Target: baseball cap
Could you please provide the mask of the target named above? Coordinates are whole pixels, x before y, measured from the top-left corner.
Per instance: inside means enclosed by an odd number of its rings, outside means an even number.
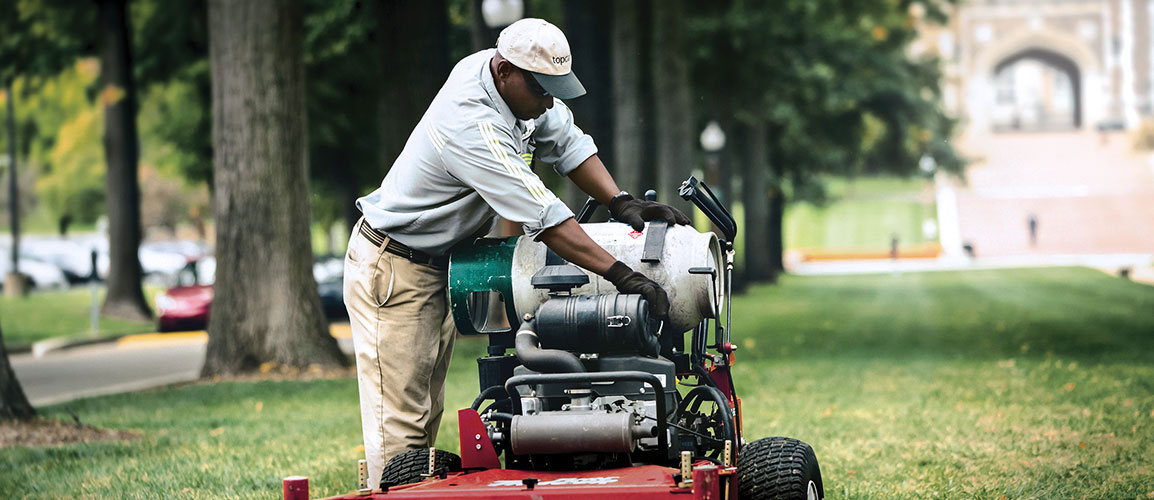
[[[563,32],[554,25],[541,19],[527,18],[518,21],[505,28],[500,34],[497,43],[497,50],[506,59],[519,68],[530,72],[545,91],[554,96],[563,99],[575,98],[585,94],[585,89],[572,71],[572,57],[569,45]]]

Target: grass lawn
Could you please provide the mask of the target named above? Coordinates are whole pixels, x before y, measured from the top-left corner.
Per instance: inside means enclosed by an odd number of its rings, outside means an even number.
[[[26,297],[20,298],[0,297],[0,325],[3,331],[4,343],[9,348],[26,347],[37,341],[53,337],[87,334],[90,329],[91,291],[86,285],[65,291],[35,291]],[[129,321],[109,318],[100,318],[99,326],[101,335],[142,333],[155,331],[156,326],[154,322]],[[155,314],[155,296],[159,288],[145,287],[145,297]],[[104,288],[99,288],[98,303],[103,303]]]
[[[1073,268],[841,277],[785,277],[779,286],[754,287],[735,301],[734,335],[742,347],[735,371],[744,409],[747,439],[784,434],[810,442],[818,452],[829,498],[1147,498],[1154,490],[1154,288],[1119,280],[1092,270]],[[279,496],[281,477],[294,474],[309,475],[314,496],[342,493],[355,487],[355,465],[361,451],[355,379],[300,382],[236,382],[195,385],[83,400],[40,409],[48,416],[67,419],[71,411],[87,424],[138,431],[140,441],[0,450],[0,491],[11,497],[85,497],[266,498]],[[485,342],[467,338],[458,343],[445,406],[466,407],[478,390],[473,359],[483,353]],[[437,447],[456,450],[455,411],[446,413]]]
[[[902,245],[917,244],[926,241],[922,229],[923,222],[927,219],[936,220],[936,207],[930,199],[923,200],[922,192],[926,187],[925,180],[880,177],[855,179],[833,178],[825,180],[829,202],[820,206],[805,202],[795,202],[787,206],[784,220],[783,239],[789,249],[853,249],[885,251],[889,249],[891,236],[896,235]]]

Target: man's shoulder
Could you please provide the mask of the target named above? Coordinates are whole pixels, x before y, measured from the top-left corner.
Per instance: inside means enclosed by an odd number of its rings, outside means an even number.
[[[474,134],[478,129],[478,123],[489,122],[493,128],[500,130],[510,128],[494,104],[493,98],[482,83],[481,72],[485,64],[493,54],[493,48],[472,54],[461,60],[452,71],[447,85],[435,106],[435,112],[431,117],[431,124],[447,135],[453,136]]]

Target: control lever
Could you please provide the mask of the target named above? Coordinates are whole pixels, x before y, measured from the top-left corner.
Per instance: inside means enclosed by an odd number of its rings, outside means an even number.
[[[679,194],[683,199],[690,201],[699,208],[722,233],[728,244],[732,245],[737,233],[737,224],[733,217],[724,207],[704,182],[698,181],[693,175],[680,185]]]

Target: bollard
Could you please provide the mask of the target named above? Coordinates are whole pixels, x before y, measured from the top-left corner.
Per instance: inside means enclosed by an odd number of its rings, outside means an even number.
[[[97,282],[98,278],[97,265],[98,257],[97,252],[94,248],[90,253],[91,259],[91,273],[89,279],[89,283],[91,299],[90,320],[90,334],[95,337],[99,332],[99,299],[98,295],[99,289]]]
[[[309,495],[308,478],[304,476],[290,476],[283,479],[283,496],[284,500],[309,500]]]

